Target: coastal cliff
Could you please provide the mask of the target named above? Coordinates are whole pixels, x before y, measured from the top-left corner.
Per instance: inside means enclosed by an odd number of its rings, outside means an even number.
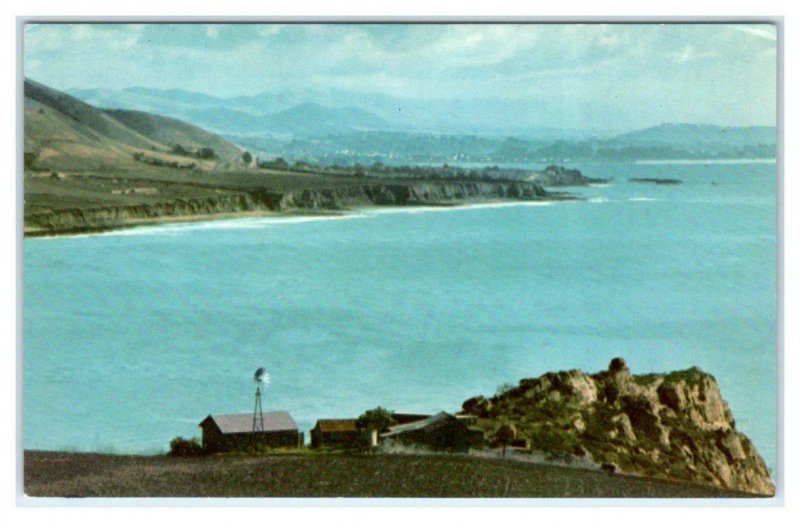
[[[478,201],[511,200],[531,201],[535,200],[564,199],[564,195],[547,193],[539,184],[528,182],[452,182],[421,181],[410,183],[377,184],[371,183],[278,191],[267,188],[256,188],[246,191],[225,191],[217,195],[192,198],[159,198],[145,197],[146,201],[121,205],[108,205],[61,209],[41,210],[25,214],[25,235],[45,235],[99,231],[139,224],[175,220],[258,212],[273,213],[342,211],[358,207],[381,206],[448,205]]]
[[[735,421],[714,377],[696,368],[664,374],[632,375],[622,358],[614,358],[607,371],[591,375],[578,370],[550,373],[534,379],[522,379],[517,387],[507,387],[491,399],[480,396],[464,401],[463,412],[477,417],[478,426],[489,434],[503,424],[513,424],[518,436],[528,440],[532,448],[563,458],[574,456],[586,457],[608,469],[630,474],[684,481],[769,496],[776,493],[766,465],[749,438],[737,430]]]

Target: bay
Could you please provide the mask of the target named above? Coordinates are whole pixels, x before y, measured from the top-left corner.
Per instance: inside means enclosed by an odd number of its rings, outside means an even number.
[[[252,371],[264,365],[273,377],[264,397],[264,410],[289,410],[307,432],[318,418],[351,417],[378,405],[404,412],[456,411],[469,396],[493,394],[498,385],[560,369],[603,370],[613,356],[625,357],[633,373],[665,372],[695,365],[716,376],[741,430],[751,437],[773,471],[776,463],[776,165],[762,162],[729,164],[577,164],[586,176],[613,178],[607,185],[575,189],[586,201],[545,205],[485,205],[444,210],[415,208],[362,211],[340,218],[260,218],[157,226],[86,236],[24,240],[24,355],[23,443],[25,448],[134,453],[163,452],[173,436],[199,436],[198,422],[209,413],[248,412],[253,408]],[[631,178],[668,177],[684,180],[679,186],[630,183]]]

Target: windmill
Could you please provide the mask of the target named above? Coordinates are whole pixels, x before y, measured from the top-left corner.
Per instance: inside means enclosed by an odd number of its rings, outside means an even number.
[[[256,370],[253,378],[256,383],[255,404],[253,418],[253,432],[260,432],[264,431],[263,413],[262,409],[261,394],[262,385],[266,387],[269,385],[270,378],[268,373],[262,366]]]

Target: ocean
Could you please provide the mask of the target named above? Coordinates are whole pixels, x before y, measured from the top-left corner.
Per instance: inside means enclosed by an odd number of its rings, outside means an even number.
[[[716,377],[741,430],[751,437],[773,472],[776,464],[776,164],[746,163],[577,164],[586,176],[612,178],[610,184],[569,190],[583,195],[586,201],[545,204],[485,205],[448,209],[403,208],[363,211],[339,218],[256,218],[145,227],[95,235],[24,240],[24,448],[125,453],[164,452],[173,436],[200,436],[198,424],[209,413],[252,412],[254,396],[253,372],[263,365],[272,378],[263,398],[265,410],[288,410],[307,433],[318,418],[353,417],[376,405],[400,412],[457,411],[465,399],[544,372],[577,368],[592,372],[603,370],[614,356],[624,357],[633,373],[665,372],[697,366]],[[674,177],[684,181],[679,186],[630,183],[630,177]]]

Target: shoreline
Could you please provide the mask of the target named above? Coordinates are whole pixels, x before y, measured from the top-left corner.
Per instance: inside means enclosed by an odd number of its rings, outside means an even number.
[[[210,222],[254,218],[311,216],[328,217],[335,217],[345,214],[334,212],[305,212],[301,213],[279,212],[264,210],[251,211],[216,213],[204,213],[181,215],[162,216],[155,218],[134,219],[121,223],[92,227],[79,227],[54,231],[42,229],[35,229],[23,228],[24,239],[37,239],[94,236],[120,231],[141,228],[154,228],[166,225],[201,222]]]
[[[123,222],[99,226],[65,228],[60,230],[23,227],[23,239],[51,239],[55,238],[99,236],[121,231],[184,224],[230,221],[265,218],[284,219],[301,218],[340,219],[372,214],[385,214],[409,212],[431,212],[453,210],[466,210],[480,208],[492,208],[510,206],[540,206],[563,202],[584,201],[583,197],[561,192],[553,192],[550,196],[531,200],[515,200],[492,198],[477,198],[452,202],[427,202],[419,204],[391,205],[368,205],[338,210],[323,210],[293,209],[285,211],[261,210],[252,210],[236,212],[206,213],[171,215],[148,218],[140,218],[130,219]]]

